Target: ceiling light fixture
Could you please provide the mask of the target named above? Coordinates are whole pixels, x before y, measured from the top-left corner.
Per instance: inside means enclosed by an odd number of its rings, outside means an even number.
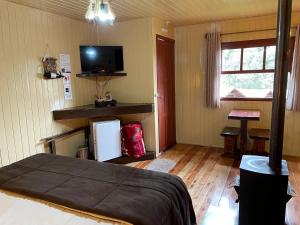
[[[115,16],[111,10],[110,5],[108,1],[100,0],[90,0],[90,2],[87,11],[85,15],[85,18],[90,21],[99,21],[105,23],[113,23],[115,19]]]

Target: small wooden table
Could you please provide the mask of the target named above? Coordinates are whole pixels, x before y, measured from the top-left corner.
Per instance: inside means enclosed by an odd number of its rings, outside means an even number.
[[[252,120],[257,121],[260,119],[260,111],[258,110],[254,110],[238,109],[234,109],[229,113],[228,118],[229,119],[240,120],[241,122],[241,129],[240,148],[241,154],[245,153],[247,150],[247,132],[248,120]]]

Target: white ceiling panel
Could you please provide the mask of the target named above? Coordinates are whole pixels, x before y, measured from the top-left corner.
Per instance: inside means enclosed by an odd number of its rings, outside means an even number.
[[[157,17],[166,20],[171,21],[175,26],[192,24],[210,21],[214,21],[226,19],[240,18],[245,17],[266,15],[276,13],[277,7],[277,0],[111,0],[111,6],[113,11],[116,15],[118,21],[122,21],[147,17]],[[84,17],[89,1],[90,0],[8,0],[8,1],[40,9],[79,20],[85,20]],[[293,11],[300,11],[300,0],[293,0]]]

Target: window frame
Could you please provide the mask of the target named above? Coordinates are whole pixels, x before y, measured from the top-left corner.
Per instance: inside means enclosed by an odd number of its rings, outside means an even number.
[[[222,42],[221,47],[221,55],[223,52],[223,50],[232,49],[241,49],[240,68],[239,70],[229,71],[223,71],[222,68],[222,59],[221,62],[221,75],[234,74],[242,76],[243,74],[256,73],[274,73],[275,76],[275,68],[273,69],[266,69],[266,48],[269,46],[276,46],[276,38],[270,38],[268,39],[246,40],[246,41],[224,42]],[[243,70],[243,63],[244,49],[247,48],[251,48],[253,47],[264,47],[263,58],[263,68],[260,70]],[[227,97],[223,97],[222,96],[221,101],[272,101],[273,98],[239,98]],[[291,71],[292,65],[293,50],[294,48],[295,37],[291,37],[290,43],[289,54],[289,71]]]

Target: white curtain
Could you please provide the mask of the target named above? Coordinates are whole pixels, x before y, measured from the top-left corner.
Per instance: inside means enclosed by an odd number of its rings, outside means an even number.
[[[293,56],[292,69],[288,86],[288,95],[287,99],[286,108],[289,110],[296,111],[300,112],[300,25],[298,25],[296,30],[295,43]]]
[[[209,33],[206,35],[207,49],[207,57],[206,78],[206,106],[209,108],[219,108],[220,106],[220,85],[221,63],[221,37],[220,33],[214,32],[213,33]]]

